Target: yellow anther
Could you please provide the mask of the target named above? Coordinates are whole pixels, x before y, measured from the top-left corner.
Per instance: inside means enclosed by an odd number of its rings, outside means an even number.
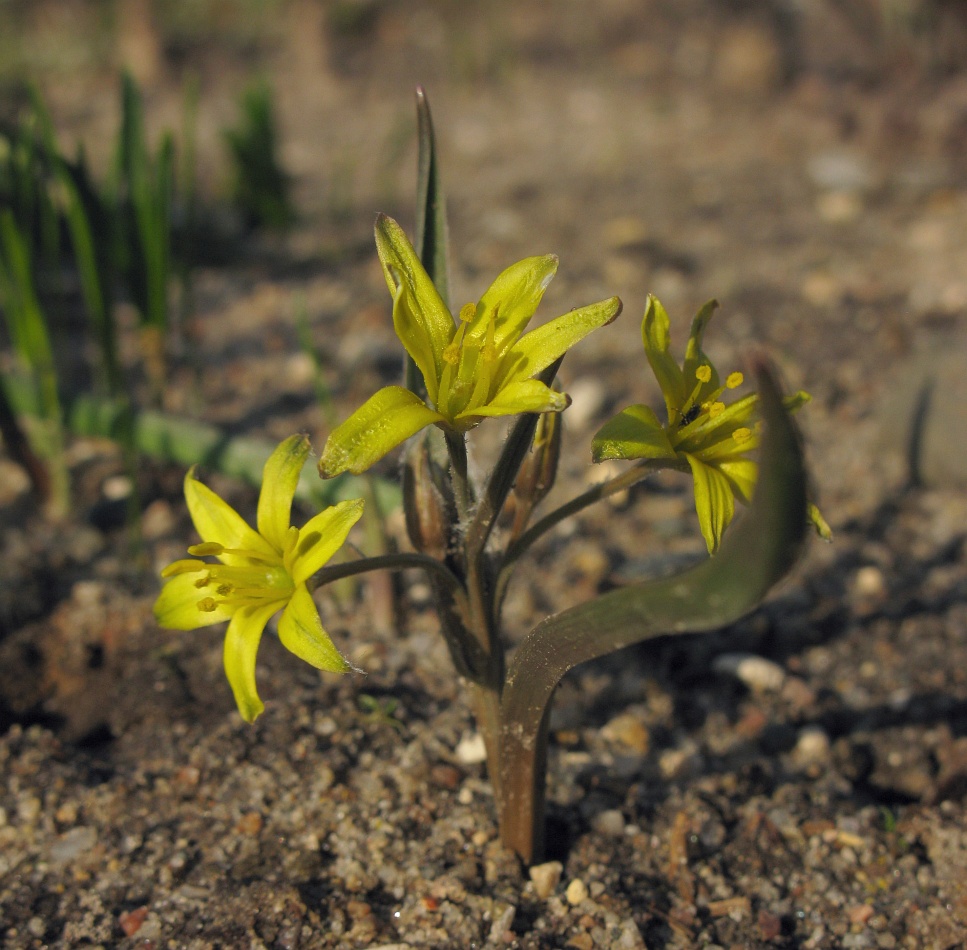
[[[200,600],[197,605],[199,610],[203,612],[214,612],[218,606],[217,602],[212,597],[207,597]]]
[[[195,582],[194,586],[198,589],[203,589],[209,585],[212,580],[212,576],[210,573],[206,573]]]
[[[467,323],[474,319],[476,312],[476,305],[472,303],[467,303],[461,307],[459,314],[459,318],[462,322]]]
[[[732,373],[727,377],[726,384],[727,388],[732,389],[739,387],[744,382],[744,375],[740,372],[737,371]]]
[[[702,383],[707,383],[711,380],[712,374],[711,367],[707,364],[703,364],[696,369],[695,375],[697,380]]]
[[[480,351],[481,357],[485,362],[492,362],[496,360],[497,356],[496,346],[491,343],[488,343],[483,346]]]
[[[449,364],[456,366],[460,360],[461,348],[460,344],[454,342],[446,346],[443,351],[443,360]]]
[[[750,440],[752,433],[751,429],[744,427],[739,427],[732,434],[734,441],[738,444],[742,444]]]
[[[232,584],[228,583],[223,583],[217,587],[217,593],[222,597],[226,597],[233,592],[234,588]]]
[[[716,417],[725,410],[725,403],[718,401],[708,405],[708,411],[710,418],[714,419]]]
[[[186,573],[193,573],[205,569],[209,566],[207,563],[198,561],[191,561],[184,559],[172,563],[162,570],[160,576],[165,579],[178,575]]]
[[[199,544],[193,545],[187,549],[189,554],[200,557],[214,555],[216,556],[222,554],[225,550],[224,546],[216,542],[204,542]]]

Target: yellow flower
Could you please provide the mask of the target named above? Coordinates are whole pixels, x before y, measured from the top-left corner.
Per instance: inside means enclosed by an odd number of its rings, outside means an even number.
[[[760,424],[755,419],[759,396],[751,393],[728,405],[721,399],[726,392],[740,387],[744,381],[741,372],[732,372],[722,385],[717,371],[701,348],[704,331],[718,303],[713,300],[702,307],[693,321],[682,367],[670,353],[670,331],[668,315],[656,297],[649,295],[642,326],[642,334],[646,356],[660,385],[666,406],[667,422],[663,424],[647,405],[631,405],[605,424],[591,442],[594,462],[609,459],[644,459],[667,460],[669,467],[689,472],[693,475],[696,507],[702,533],[710,553],[715,552],[734,513],[734,500],[750,501],[757,477],[757,463],[748,456],[760,443]],[[792,412],[810,400],[809,394],[801,391],[785,399],[786,409]],[[815,506],[810,504],[810,517],[822,536],[829,537],[829,530]]]
[[[346,672],[353,667],[339,654],[322,625],[306,582],[334,555],[363,511],[362,499],[344,501],[312,517],[301,529],[290,525],[291,506],[299,477],[310,450],[309,439],[296,434],[280,444],[265,465],[257,512],[257,532],[230,505],[194,477],[194,468],[188,472],[183,485],[189,512],[203,542],[187,549],[195,557],[174,562],[161,573],[166,582],[153,608],[160,626],[185,630],[229,620],[224,647],[224,667],[242,717],[251,723],[264,709],[255,686],[256,651],[268,620],[279,610],[283,611],[278,626],[279,639],[288,650],[317,668],[335,672]],[[213,556],[216,563],[198,559]]]
[[[396,333],[422,374],[427,394],[426,401],[401,386],[388,386],[378,391],[330,435],[318,467],[324,479],[348,471],[361,473],[423,427],[433,424],[460,434],[476,426],[484,417],[564,410],[570,399],[534,378],[590,332],[614,320],[622,306],[617,297],[572,311],[525,334],[526,328],[556,270],[559,259],[552,255],[524,259],[501,273],[477,304],[466,303],[455,322],[398,223],[382,214],[376,222],[376,243],[386,282],[394,299],[393,316]]]

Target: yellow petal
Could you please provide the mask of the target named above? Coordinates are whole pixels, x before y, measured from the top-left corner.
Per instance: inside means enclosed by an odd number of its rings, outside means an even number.
[[[289,651],[315,668],[335,672],[347,672],[354,668],[341,655],[322,626],[317,609],[306,587],[298,586],[280,618],[278,629],[280,641]]]
[[[223,655],[224,668],[235,698],[239,712],[245,721],[252,723],[265,708],[258,695],[255,676],[257,651],[266,623],[282,604],[276,603],[252,608],[243,608],[235,612],[226,631]]]
[[[457,420],[470,420],[476,417],[490,417],[532,412],[561,411],[571,403],[569,397],[550,388],[538,380],[527,379],[514,382],[501,388],[490,403],[464,412],[456,416]]]
[[[225,606],[217,606],[214,611],[206,612],[199,609],[198,604],[207,594],[195,585],[200,576],[196,573],[182,573],[174,576],[165,582],[153,608],[157,623],[164,628],[180,630],[190,630],[229,620],[234,612]]]
[[[408,390],[398,386],[389,386],[378,391],[330,434],[319,463],[320,477],[330,478],[347,471],[357,474],[362,473],[393,449],[425,426],[446,420],[439,412],[431,409],[418,397]]]
[[[310,450],[309,439],[304,435],[293,435],[281,443],[274,451],[264,466],[261,491],[259,497],[257,515],[258,532],[280,553],[284,550],[284,540],[290,524],[292,502],[302,469]]]
[[[832,541],[833,535],[831,528],[815,504],[809,503],[807,507],[807,515],[814,528],[821,539],[828,542]]]
[[[620,313],[622,305],[618,297],[608,299],[567,313],[531,331],[518,340],[504,359],[502,370],[508,381],[531,378],[549,366],[574,345],[593,331],[612,322]]]
[[[291,565],[286,565],[294,584],[298,587],[329,561],[338,549],[343,545],[350,530],[363,514],[364,503],[362,499],[351,499],[339,503],[322,511],[307,522],[299,531],[297,541],[291,555]]]
[[[719,388],[720,384],[717,372],[702,348],[703,336],[708,323],[718,306],[718,302],[714,299],[709,301],[701,307],[693,320],[685,353],[683,372],[687,392],[690,392],[695,383],[697,369],[701,366],[708,366],[710,371],[709,377],[703,384],[695,401],[699,405],[706,399],[708,394]]]
[[[732,519],[734,512],[734,499],[731,486],[727,478],[714,467],[706,465],[690,454],[685,456],[692,470],[696,508],[701,530],[710,554],[715,554],[725,529]]]
[[[442,353],[454,334],[454,322],[452,317],[400,225],[390,217],[382,214],[377,217],[375,230],[377,249],[387,284],[394,299],[393,317],[396,333],[422,373],[431,399],[435,402],[437,398],[437,384],[442,368]]]
[[[642,324],[642,337],[647,357],[661,389],[665,402],[669,420],[674,420],[687,398],[686,383],[681,369],[670,353],[670,322],[666,311],[656,297],[649,295]]]
[[[195,467],[191,468],[185,476],[184,491],[188,509],[195,527],[203,541],[221,544],[225,548],[246,549],[271,559],[276,557],[276,553],[266,540],[248,525],[237,512],[214,492],[194,477]],[[228,564],[245,563],[245,559],[237,555],[222,554],[219,559]]]
[[[747,458],[738,457],[717,462],[716,467],[726,476],[732,487],[734,495],[747,503],[751,502],[758,475],[758,464],[754,461]]]
[[[623,410],[603,426],[595,435],[592,441],[592,456],[594,463],[608,459],[675,458],[675,454],[665,430],[651,409],[644,405],[633,405]]]
[[[558,267],[558,259],[554,254],[527,258],[508,267],[499,275],[481,298],[476,308],[476,314],[468,328],[467,337],[480,345],[486,337],[491,316],[494,317],[494,344],[498,352],[520,335],[533,316],[544,294]]]

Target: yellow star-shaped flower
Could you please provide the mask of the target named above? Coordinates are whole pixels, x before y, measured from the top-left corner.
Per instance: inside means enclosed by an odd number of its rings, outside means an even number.
[[[660,386],[666,406],[667,422],[663,424],[649,406],[638,404],[626,408],[597,432],[591,445],[594,462],[610,459],[644,459],[667,460],[667,466],[693,474],[696,508],[702,533],[710,553],[716,552],[725,529],[734,516],[734,499],[749,502],[757,477],[757,463],[748,456],[760,443],[760,424],[755,420],[759,396],[750,393],[727,405],[721,396],[743,384],[743,374],[733,371],[722,385],[717,371],[702,349],[703,333],[718,304],[713,300],[702,307],[693,321],[682,367],[670,353],[670,319],[660,302],[650,294],[642,325],[642,334],[646,355]],[[786,409],[792,412],[810,400],[809,395],[801,390],[785,400]],[[822,536],[829,537],[829,529],[814,505],[810,505],[810,517]]]
[[[524,259],[501,273],[477,304],[465,304],[455,322],[399,224],[383,214],[376,222],[376,243],[385,278],[394,300],[393,317],[396,333],[423,376],[427,400],[400,386],[383,387],[330,435],[318,467],[326,479],[346,471],[361,473],[402,442],[432,423],[457,434],[476,426],[484,417],[563,410],[569,403],[568,397],[534,378],[590,332],[610,322],[620,313],[621,303],[616,297],[572,311],[531,331],[524,333],[559,262],[554,255]]]
[[[346,672],[353,667],[339,654],[323,627],[306,582],[331,559],[363,512],[362,499],[347,500],[320,512],[300,529],[290,525],[291,506],[299,477],[310,450],[309,439],[296,434],[280,444],[265,465],[257,512],[257,530],[252,529],[230,505],[194,477],[194,467],[185,475],[184,490],[189,512],[203,542],[188,549],[193,558],[176,561],[161,573],[166,582],[153,608],[160,626],[184,631],[228,620],[224,651],[224,666],[242,718],[251,723],[265,708],[257,693],[255,675],[257,649],[267,621],[281,609],[277,635],[287,649],[316,668],[336,672]],[[199,559],[212,556],[216,563]]]

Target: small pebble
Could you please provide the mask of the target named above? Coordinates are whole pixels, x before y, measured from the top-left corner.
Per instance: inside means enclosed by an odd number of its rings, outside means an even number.
[[[489,942],[494,943],[501,941],[511,928],[516,911],[516,906],[512,905],[507,905],[501,910],[494,909],[493,921],[488,938]]]
[[[102,484],[101,490],[105,498],[111,501],[120,501],[128,498],[131,494],[133,486],[131,480],[127,476],[121,475],[107,477]]]
[[[811,726],[801,730],[795,747],[792,752],[793,759],[798,765],[820,764],[828,761],[830,754],[830,741],[828,735],[821,727]]]
[[[566,890],[565,896],[568,903],[572,906],[576,906],[580,904],[588,898],[588,889],[584,882],[579,878],[575,878],[569,884]]]
[[[847,914],[851,923],[856,924],[866,924],[875,913],[874,908],[868,904],[863,904],[852,907],[848,910]]]
[[[50,849],[50,859],[52,864],[65,864],[73,860],[85,852],[93,848],[97,840],[97,831],[92,827],[78,826],[69,830],[56,841],[52,845]]]
[[[857,570],[854,581],[854,590],[860,598],[880,600],[885,598],[888,592],[886,579],[882,570],[878,566],[868,565]]]
[[[601,812],[593,817],[591,824],[594,830],[599,834],[608,837],[619,837],[623,835],[625,826],[625,822],[624,817],[621,811],[616,809],[612,809]]]
[[[642,755],[648,754],[650,736],[647,728],[638,717],[630,713],[622,713],[612,719],[602,727],[600,733],[603,738],[610,743],[622,745]]]
[[[559,861],[552,861],[533,866],[529,870],[529,876],[534,885],[535,892],[542,899],[547,899],[553,893],[560,881],[564,866]]]
[[[481,763],[486,761],[486,746],[481,733],[465,733],[459,742],[455,750],[455,756],[460,763],[468,765]]]
[[[728,653],[716,657],[712,664],[715,672],[736,677],[753,692],[775,692],[781,689],[785,679],[785,670],[776,663],[763,657],[752,654]]]

